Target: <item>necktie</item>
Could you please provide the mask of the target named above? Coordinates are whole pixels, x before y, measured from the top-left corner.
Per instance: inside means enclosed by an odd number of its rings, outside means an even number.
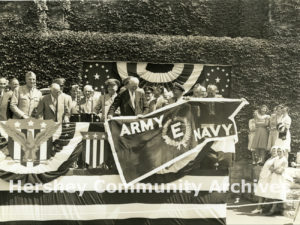
[[[55,122],[59,121],[58,120],[57,115],[58,117],[58,99],[54,98],[54,103],[55,101],[54,105],[55,103]]]
[[[135,109],[135,92],[129,92],[131,93],[130,98],[131,96],[131,102],[134,109]]]

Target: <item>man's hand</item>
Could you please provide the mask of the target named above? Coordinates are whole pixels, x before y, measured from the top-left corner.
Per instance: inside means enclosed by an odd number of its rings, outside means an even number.
[[[28,117],[25,113],[23,116],[23,119],[28,119],[29,117],[29,115]]]
[[[109,120],[113,118],[113,116],[112,115],[108,115],[107,118],[108,120],[109,118]]]
[[[137,117],[139,119],[140,119],[144,116],[142,114],[138,114]]]

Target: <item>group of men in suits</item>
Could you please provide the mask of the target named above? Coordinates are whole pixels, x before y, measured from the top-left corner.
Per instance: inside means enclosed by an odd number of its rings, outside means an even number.
[[[120,82],[115,79],[110,79],[105,82],[107,93],[103,95],[99,92],[94,91],[91,85],[85,85],[81,92],[79,85],[73,85],[70,91],[71,95],[64,93],[64,88],[66,80],[63,78],[58,78],[54,79],[49,87],[47,95],[43,95],[41,91],[36,88],[36,76],[34,72],[28,71],[25,76],[25,85],[19,86],[18,79],[11,79],[9,85],[11,90],[7,90],[8,84],[6,78],[0,78],[0,120],[6,120],[10,118],[21,119],[25,119],[31,117],[42,119],[50,119],[59,122],[69,122],[71,115],[84,113],[87,114],[96,114],[105,119],[109,119],[115,116],[137,116],[151,112],[168,104],[174,103],[184,99],[183,95],[185,91],[184,86],[178,83],[174,83],[171,93],[166,91],[163,86],[147,87],[143,89],[139,88],[139,79],[135,77],[129,77],[122,82],[123,87],[120,87]],[[210,97],[212,91],[213,95],[217,92],[216,87],[208,87],[207,93],[205,86],[197,85],[193,88],[194,97]]]
[[[44,96],[41,91],[36,88],[36,74],[30,71],[25,74],[25,85],[19,86],[18,80],[14,78],[10,80],[10,90],[7,90],[7,82],[5,78],[0,78],[0,120],[4,121],[10,118],[17,119],[26,119],[31,117],[45,119],[50,119],[59,122],[69,122],[70,110],[72,100],[71,96],[63,93],[63,87],[64,79],[55,79],[51,85],[49,89],[50,93]]]

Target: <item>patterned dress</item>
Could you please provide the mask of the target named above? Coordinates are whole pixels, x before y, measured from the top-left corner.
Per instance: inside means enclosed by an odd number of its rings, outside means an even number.
[[[268,137],[269,133],[267,129],[268,121],[270,116],[268,115],[262,115],[257,112],[255,118],[255,124],[256,128],[255,133],[251,147],[251,149],[267,149],[268,139]]]

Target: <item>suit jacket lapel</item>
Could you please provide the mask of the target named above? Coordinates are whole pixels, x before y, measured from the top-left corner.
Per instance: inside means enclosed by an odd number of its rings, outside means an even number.
[[[47,95],[49,96],[47,100],[48,100],[49,106],[51,110],[55,113],[56,111],[56,107],[55,107],[53,102],[52,99],[51,95]]]
[[[61,96],[60,94],[57,100],[57,114],[60,112],[64,112],[64,97],[61,93]]]
[[[139,106],[140,94],[138,91],[137,91],[135,91],[135,105],[136,111]]]
[[[129,106],[131,107],[134,112],[135,110],[132,104],[130,95],[129,90],[125,91],[127,92],[128,98],[127,96]]]

